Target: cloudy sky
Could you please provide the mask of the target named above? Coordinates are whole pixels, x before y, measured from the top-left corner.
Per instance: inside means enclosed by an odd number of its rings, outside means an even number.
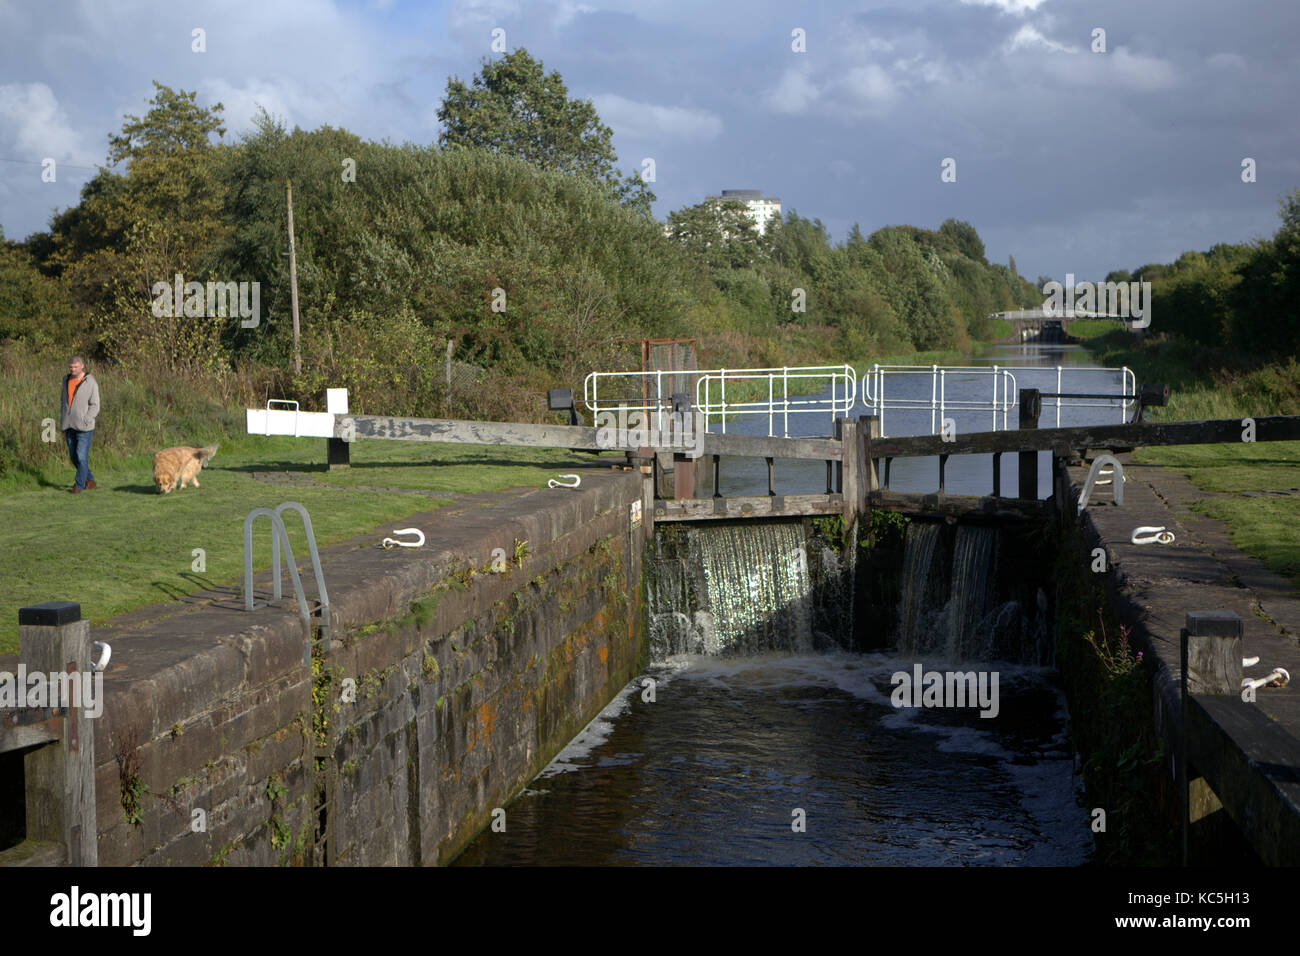
[[[935,228],[948,216],[973,222],[992,261],[1014,256],[1021,274],[1099,278],[1111,269],[1174,259],[1183,251],[1271,235],[1277,226],[1277,198],[1300,185],[1300,3],[1255,0],[1156,0],[1074,3],[1057,0],[911,0],[798,4],[765,0],[450,0],[0,0],[0,225],[10,240],[47,227],[51,212],[72,205],[126,114],[143,114],[154,80],[224,105],[229,139],[248,129],[257,104],[297,127],[341,126],[369,139],[429,143],[437,138],[436,112],[450,75],[471,79],[501,28],[509,49],[524,47],[562,75],[574,97],[590,98],[613,131],[621,169],[631,171],[654,159],[658,217],[725,188],[759,188],[808,218],[820,218],[839,242],[856,221],[865,232],[896,222]],[[56,182],[41,182],[41,160],[58,161]],[[193,29],[205,30],[207,52],[192,51]],[[956,182],[940,180],[947,158],[955,160]],[[1256,182],[1243,182],[1242,162],[1253,159]]]

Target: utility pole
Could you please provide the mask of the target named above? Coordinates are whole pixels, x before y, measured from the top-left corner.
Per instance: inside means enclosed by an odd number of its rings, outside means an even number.
[[[288,222],[292,319],[294,358],[294,371],[296,375],[301,373],[300,332],[298,294],[296,279],[296,256],[294,234],[291,181],[286,179],[287,210]]]

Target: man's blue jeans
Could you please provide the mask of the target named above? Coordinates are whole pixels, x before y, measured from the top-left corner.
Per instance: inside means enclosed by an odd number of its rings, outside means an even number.
[[[77,488],[84,490],[88,481],[93,480],[93,475],[90,470],[88,460],[89,451],[94,430],[80,431],[73,429],[66,429],[64,433],[70,459],[76,470],[75,484]]]

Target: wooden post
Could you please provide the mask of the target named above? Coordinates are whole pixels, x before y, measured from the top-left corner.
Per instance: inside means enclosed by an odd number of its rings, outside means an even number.
[[[1019,470],[1018,481],[1020,498],[1038,500],[1038,451],[1021,451],[1019,455]],[[1037,429],[1041,408],[1041,398],[1040,389],[1020,389],[1018,399],[1020,429]]]
[[[697,483],[696,459],[683,452],[673,453],[674,499],[687,499],[696,497]],[[687,431],[694,427],[691,396],[686,392],[676,391],[671,393],[671,405],[672,413],[669,418],[670,428],[672,436],[679,439],[685,439]],[[703,436],[691,436],[699,439]]]
[[[649,449],[655,463],[655,497],[661,500],[672,499],[676,497],[676,474],[674,452],[668,451]]]
[[[842,493],[843,489],[843,451],[841,448],[841,455],[840,459],[834,461],[834,480],[833,493]],[[837,440],[843,442],[843,420],[837,419],[833,422],[832,437]]]
[[[871,446],[873,441],[880,437],[880,417],[874,416],[861,416],[859,420],[863,431],[865,467],[864,473],[867,477],[867,492],[873,492],[880,490],[880,484],[876,461],[872,454]]]
[[[1240,695],[1243,674],[1241,644],[1244,623],[1234,611],[1187,611],[1182,639],[1188,653],[1184,679],[1188,693],[1229,694]]]
[[[1190,693],[1239,696],[1242,689],[1242,650],[1243,622],[1235,612],[1224,610],[1209,611],[1190,611],[1186,613],[1185,625],[1180,634],[1182,729],[1179,741],[1178,782],[1182,805],[1182,863],[1189,866],[1189,845],[1191,801],[1191,773],[1188,763],[1188,705]]]
[[[452,361],[454,346],[452,339],[448,338],[447,343],[445,370],[446,384],[449,390],[452,383]]]
[[[847,535],[860,510],[863,484],[863,477],[859,465],[861,450],[858,434],[858,421],[851,419],[845,419],[836,421],[837,429],[841,442],[841,479],[840,490],[843,497],[844,523]]]
[[[292,317],[292,325],[294,356],[294,368],[295,374],[301,374],[300,331],[298,295],[296,279],[296,251],[295,244],[291,186],[291,181],[286,179],[287,212],[288,222],[290,273],[290,282]]]
[[[62,843],[67,849],[67,866],[97,866],[97,842],[94,733],[82,704],[90,702],[83,691],[81,700],[69,699],[59,741],[35,749],[25,756],[26,800],[26,835],[29,840]],[[19,609],[20,657],[29,672],[79,674],[78,683],[91,679],[92,665],[89,623],[81,618],[79,603],[49,602]],[[97,706],[103,706],[102,697],[96,697]],[[63,702],[51,699],[52,707]]]
[[[638,466],[643,476],[642,489],[642,509],[646,540],[653,540],[654,534],[654,526],[656,490],[655,485],[656,475],[655,458],[651,449],[641,448],[634,454],[629,452],[629,459]]]
[[[694,498],[696,489],[696,476],[695,459],[681,453],[675,453],[673,457],[674,479],[674,499]]]

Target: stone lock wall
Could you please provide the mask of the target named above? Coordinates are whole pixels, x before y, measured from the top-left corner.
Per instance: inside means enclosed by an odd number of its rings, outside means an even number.
[[[247,613],[228,600],[153,621],[124,620],[93,634],[113,642],[114,658],[106,678],[106,708],[95,726],[98,846],[101,865],[426,865],[447,863],[644,665],[642,562],[644,527],[632,524],[631,504],[643,496],[640,477],[616,472],[585,477],[581,488],[519,492],[418,515],[405,522],[426,532],[425,548],[380,550],[376,533],[321,552],[334,621],[330,651],[304,664],[305,627],[291,604]]]

